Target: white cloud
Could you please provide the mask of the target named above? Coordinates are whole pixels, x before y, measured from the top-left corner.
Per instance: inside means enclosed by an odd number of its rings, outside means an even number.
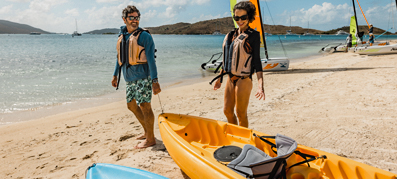
[[[67,0],[34,0],[30,3],[29,8],[30,6],[30,10],[41,12],[47,12],[53,7],[57,5],[59,5],[67,2]]]
[[[142,21],[147,20],[149,20],[156,17],[157,13],[158,14],[156,10],[150,10],[146,12],[141,15],[142,17]]]
[[[65,14],[75,17],[79,16],[79,12],[78,9],[74,8],[75,9],[69,9],[65,11]]]
[[[107,3],[116,2],[119,0],[96,0],[97,3]]]
[[[206,4],[210,4],[210,1],[212,0],[193,0],[192,3],[195,4],[201,5]]]
[[[15,2],[29,2],[31,0],[8,0],[6,1]]]
[[[0,9],[0,14],[7,14],[11,13],[11,12],[13,5],[7,5],[9,6],[5,6],[1,8]]]
[[[230,17],[231,15],[231,13],[230,12],[226,12],[221,16],[224,17]]]
[[[351,8],[348,4],[334,5],[331,3],[325,2],[320,5],[315,4],[311,8],[307,9],[301,9],[296,11],[290,12],[285,11],[282,15],[283,20],[285,25],[290,25],[290,16],[291,18],[291,22],[292,26],[298,26],[307,27],[308,22],[310,22],[310,28],[317,28],[320,27],[324,27],[324,25],[333,26],[337,26],[339,27],[345,25],[347,26],[352,15],[351,12],[352,6]]]
[[[344,26],[349,26],[350,22],[351,16],[353,16],[353,11],[352,6],[348,5],[348,3],[336,5],[328,2],[325,2],[319,5],[317,3],[308,9],[302,9],[290,12],[286,11],[278,15],[281,20],[282,24],[288,26],[290,25],[290,15],[292,23],[291,21],[292,26],[299,26],[307,28],[309,22],[311,28],[322,30],[328,30],[338,28]],[[391,11],[395,11],[394,12],[397,16],[396,11],[395,2],[382,6],[375,5],[363,9],[368,22],[374,24],[375,27],[384,28],[382,29],[387,30],[387,28],[392,26],[392,16]],[[355,8],[359,9],[356,12],[359,25],[365,25],[367,24],[358,7]]]
[[[220,18],[222,17],[220,14],[216,15],[209,15],[211,14],[207,15],[201,14],[200,17],[195,17],[191,20],[194,24],[196,22],[208,20]]]
[[[112,27],[119,27],[123,22],[121,16],[122,9],[123,9],[128,5],[126,4],[120,4],[122,5],[114,6],[105,6],[101,8],[98,8],[94,7],[90,9],[85,10],[84,13],[88,15],[87,21],[83,24],[85,28],[91,30],[96,29],[99,27],[105,28]]]

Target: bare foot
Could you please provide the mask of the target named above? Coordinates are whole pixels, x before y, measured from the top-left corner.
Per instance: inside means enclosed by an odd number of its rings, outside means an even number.
[[[156,145],[156,141],[154,139],[153,142],[149,142],[146,140],[140,143],[136,146],[135,145],[135,149],[143,149],[151,146]]]
[[[136,140],[142,140],[146,139],[146,135],[144,134],[136,138]]]

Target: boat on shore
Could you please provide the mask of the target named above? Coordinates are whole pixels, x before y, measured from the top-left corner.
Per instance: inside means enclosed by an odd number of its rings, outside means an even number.
[[[124,166],[112,164],[102,163],[95,163],[88,167],[85,174],[86,175],[85,179],[107,179],[111,178],[124,179],[129,179],[133,178],[142,179],[167,179],[166,177],[150,172],[143,170],[135,168]]]
[[[362,55],[379,55],[396,54],[397,52],[397,44],[392,44],[394,45],[375,46],[371,46],[359,47],[355,48],[355,53]]]
[[[163,142],[168,152],[178,166],[191,178],[230,178],[241,179],[246,178],[242,174],[231,168],[229,164],[234,164],[243,153],[234,152],[229,154],[229,162],[219,160],[218,156],[220,149],[230,146],[244,150],[248,144],[254,149],[266,154],[271,158],[277,158],[277,151],[281,153],[281,149],[275,150],[272,145],[262,140],[260,136],[269,136],[269,135],[258,131],[221,121],[199,117],[179,114],[163,113],[158,117],[159,128]],[[346,178],[385,179],[395,179],[397,174],[386,171],[346,158],[320,150],[297,144],[295,151],[287,160],[286,170],[286,177],[292,179],[333,179]],[[310,161],[306,161],[299,153],[307,154],[316,158]],[[265,175],[267,170],[271,170],[274,166],[272,166],[256,171]],[[277,139],[269,139],[267,140],[272,143],[277,143]],[[258,162],[251,165],[254,166],[262,162]],[[263,157],[263,162],[267,158]],[[257,156],[258,158],[263,156]]]
[[[39,32],[30,32],[30,35],[41,35],[41,33]]]
[[[222,34],[219,30],[215,30],[212,34],[213,35],[225,35],[223,34]]]
[[[338,30],[340,31],[337,31],[335,35],[346,35],[346,36],[350,34],[342,30]]]
[[[262,68],[263,72],[274,71],[281,71],[288,70],[289,66],[289,61],[287,57],[277,57],[275,58],[266,59],[261,59]],[[201,65],[202,69],[203,69],[210,72],[215,72],[215,73],[221,70],[221,67],[218,67],[222,65],[222,60],[219,60],[221,56],[222,58],[222,52],[218,52],[220,53],[213,54],[209,61]],[[211,60],[214,59],[216,60]]]

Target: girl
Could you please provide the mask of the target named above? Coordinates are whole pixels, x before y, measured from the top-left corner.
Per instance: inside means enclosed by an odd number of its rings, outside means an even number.
[[[233,9],[234,15],[233,17],[239,27],[226,35],[223,45],[224,55],[224,59],[223,66],[220,77],[225,74],[229,75],[228,81],[226,79],[226,84],[224,98],[224,113],[229,123],[236,124],[244,127],[248,127],[247,109],[248,107],[250,94],[252,89],[252,74],[256,73],[258,81],[258,88],[255,96],[260,100],[265,100],[265,95],[263,85],[263,80],[262,67],[260,57],[260,33],[250,28],[249,25],[255,18],[256,12],[255,6],[249,1],[241,1],[235,5]],[[214,91],[221,87],[222,78],[219,78],[214,85]],[[236,106],[236,116],[234,113],[234,109]]]

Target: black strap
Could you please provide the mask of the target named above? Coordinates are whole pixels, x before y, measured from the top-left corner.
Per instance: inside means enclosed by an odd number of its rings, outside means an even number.
[[[214,72],[215,73],[217,73],[222,65],[223,65],[223,62],[221,62]]]
[[[305,158],[305,160],[301,162],[299,162],[290,166],[288,169],[289,169],[296,166],[306,163],[308,164],[308,167],[310,167],[309,162],[319,159],[327,159],[326,155],[321,155],[323,156],[317,157],[312,156],[312,158],[308,159]],[[305,154],[303,155],[307,155],[309,154]],[[300,151],[295,151],[298,152]],[[303,154],[302,152],[301,154]],[[310,154],[309,156],[311,156]]]
[[[300,152],[300,151],[297,150],[293,152],[295,153],[295,154],[300,156],[305,160],[292,165],[287,169],[289,169],[295,166],[301,165],[302,164],[307,163],[308,167],[310,167],[309,161],[310,162],[319,159],[327,159],[326,155],[323,155],[319,157],[316,157],[312,155]],[[266,138],[275,138],[275,136],[259,136],[254,133],[253,135],[256,137],[257,137],[271,146],[271,148],[273,151],[273,152],[277,154],[277,150],[276,152],[273,148],[276,148],[276,145],[273,143],[265,139]],[[310,159],[307,159],[308,158]]]
[[[265,139],[266,138],[270,138],[275,139],[275,136],[259,136],[254,133],[253,136],[257,137],[271,146],[272,151],[276,154],[277,154],[277,151],[272,148],[276,148],[277,150],[276,144],[273,143]]]
[[[118,90],[119,85],[121,76],[122,64],[119,68],[118,80],[116,90]]]
[[[224,72],[224,71],[219,75],[217,76],[208,84],[212,85],[213,82],[219,78],[221,78],[221,82],[220,80],[221,84],[223,80],[223,76],[227,74],[231,74],[228,72]]]

